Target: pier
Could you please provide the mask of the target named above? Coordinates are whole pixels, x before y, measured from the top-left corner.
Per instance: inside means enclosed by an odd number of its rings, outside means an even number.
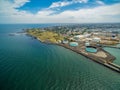
[[[106,47],[113,48],[120,49],[120,47],[116,46],[109,46],[105,45],[102,47]]]
[[[107,63],[119,69],[120,71],[120,66],[116,64],[112,63]]]
[[[106,66],[113,70],[114,70],[120,73],[120,66],[117,65],[113,63],[104,63],[105,65]]]

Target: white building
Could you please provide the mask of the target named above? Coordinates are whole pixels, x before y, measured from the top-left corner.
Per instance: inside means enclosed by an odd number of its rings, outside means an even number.
[[[90,44],[91,43],[87,42],[86,41],[85,46],[90,46]]]
[[[68,40],[63,40],[62,43],[64,44],[68,44],[69,43]]]
[[[88,38],[92,35],[90,34],[85,34],[84,37],[86,38]]]
[[[75,38],[74,39],[78,41],[81,39],[85,38],[84,35],[77,35],[73,37]]]
[[[101,38],[96,37],[91,40],[94,42],[100,42],[101,40]]]
[[[76,39],[80,39],[87,38],[91,36],[91,34],[87,34],[83,35],[77,35],[73,37]]]

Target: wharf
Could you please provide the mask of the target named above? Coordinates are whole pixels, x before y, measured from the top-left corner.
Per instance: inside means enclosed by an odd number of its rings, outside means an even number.
[[[120,47],[116,46],[110,46],[106,45],[102,47],[106,47],[113,48],[120,49]]]

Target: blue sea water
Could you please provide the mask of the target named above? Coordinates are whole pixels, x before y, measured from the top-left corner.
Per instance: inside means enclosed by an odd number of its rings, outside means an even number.
[[[32,39],[32,38],[25,35],[21,35],[11,36],[7,35],[10,33],[22,31],[23,28],[43,27],[50,26],[52,25],[50,24],[35,24],[37,25],[31,24],[19,24],[3,25],[4,24],[0,25],[0,90],[120,90],[120,74],[105,67],[86,58],[85,57],[74,52],[59,46],[54,45],[50,45],[44,44],[35,39]]]
[[[120,49],[114,48],[105,47],[104,49],[110,53],[114,56],[116,57],[116,58],[113,63],[118,64],[116,65],[120,65]],[[119,46],[118,44],[117,46]]]

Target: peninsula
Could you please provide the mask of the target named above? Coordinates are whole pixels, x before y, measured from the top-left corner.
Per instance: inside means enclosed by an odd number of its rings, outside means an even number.
[[[103,46],[107,46],[114,45],[119,43],[119,38],[117,34],[112,32],[105,32],[100,30],[96,31],[90,31],[89,29],[83,28],[81,29],[77,27],[78,28],[66,26],[53,26],[55,27],[39,28],[27,29],[26,31],[27,35],[31,36],[36,39],[44,43],[47,43],[61,46],[65,48],[69,49],[86,57],[90,59],[107,67],[118,72],[120,72],[120,66],[113,63],[113,62],[115,59],[115,57],[108,52],[103,49],[102,50]]]

